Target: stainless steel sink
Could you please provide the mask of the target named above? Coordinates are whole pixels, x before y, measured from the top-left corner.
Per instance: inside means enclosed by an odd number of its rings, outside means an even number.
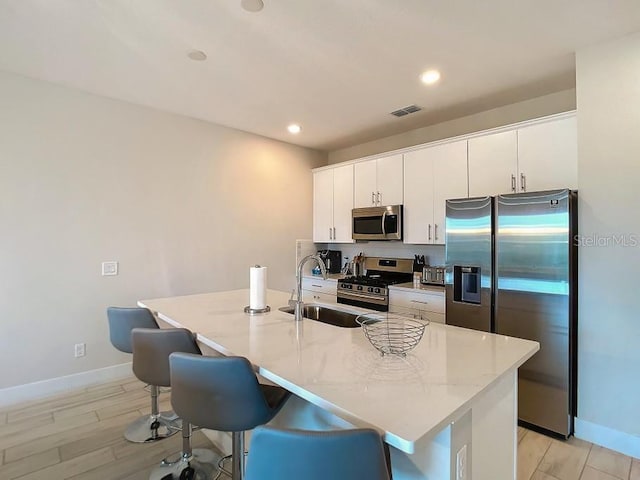
[[[355,320],[359,316],[356,314],[319,305],[304,305],[303,317],[305,318],[345,328],[356,328],[360,326]],[[280,308],[279,310],[286,313],[294,314],[294,307],[285,306]]]

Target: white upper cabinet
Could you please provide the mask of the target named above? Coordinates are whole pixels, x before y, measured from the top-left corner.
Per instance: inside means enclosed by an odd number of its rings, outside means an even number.
[[[407,153],[404,158],[404,242],[412,244],[445,244],[445,200],[451,198],[464,198],[468,197],[467,182],[467,140],[429,147]]]
[[[577,131],[575,114],[564,114],[552,118],[540,119],[523,126],[514,126],[496,133],[480,134],[471,138],[425,147],[402,154],[389,155],[371,160],[356,162],[314,172],[313,240],[320,243],[352,243],[352,208],[404,204],[403,241],[409,244],[445,244],[445,200],[455,198],[490,196],[506,193],[529,192],[565,188],[577,189]]]
[[[403,158],[402,154],[399,154],[362,162],[355,163],[355,208],[384,205],[394,205],[403,203]]]
[[[469,196],[474,197],[500,194],[563,188],[577,189],[577,129],[575,116],[569,116],[511,130],[477,137],[469,140]]]
[[[329,242],[332,236],[333,220],[333,169],[314,172],[313,177],[313,240],[316,242]]]
[[[513,130],[468,139],[469,197],[479,197],[516,192],[518,150],[517,145],[517,132]]]
[[[434,159],[433,168],[434,183],[433,188],[433,200],[434,244],[445,244],[445,208],[447,199],[468,198],[468,181],[467,140],[439,146],[439,158]]]
[[[379,194],[378,199],[378,205],[398,205],[403,203],[403,155],[400,154],[377,159],[377,190]]]
[[[525,127],[518,130],[518,153],[519,191],[534,191],[565,188],[578,189],[577,166],[577,122],[575,116],[570,117]]]
[[[340,243],[352,243],[351,211],[353,207],[353,165],[349,164],[331,169],[314,172],[313,177],[313,241],[327,243],[333,242]]]
[[[360,162],[355,164],[355,208],[373,206],[377,204],[377,160],[369,160],[371,161]]]
[[[354,203],[354,170],[353,165],[344,165],[333,169],[334,176],[333,181],[333,241],[341,243],[352,243],[352,211]]]
[[[429,230],[433,228],[433,165],[429,153],[430,148],[425,148],[420,150],[409,152],[404,155],[404,193],[403,216],[403,243],[418,244],[433,243],[433,231],[429,236]]]

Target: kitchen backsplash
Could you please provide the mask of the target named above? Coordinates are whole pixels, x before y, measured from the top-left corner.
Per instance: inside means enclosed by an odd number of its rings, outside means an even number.
[[[325,244],[317,243],[315,245],[318,250],[324,249],[339,250],[342,252],[343,264],[347,261],[344,257],[348,257],[349,260],[362,251],[365,256],[376,257],[386,257],[409,258],[413,259],[415,255],[425,255],[426,263],[432,265],[444,265],[445,259],[445,249],[444,245],[410,245],[397,242],[363,242],[354,244]]]

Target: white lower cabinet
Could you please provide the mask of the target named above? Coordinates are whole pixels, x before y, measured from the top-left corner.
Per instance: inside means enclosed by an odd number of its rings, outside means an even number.
[[[397,289],[391,288],[389,291],[389,311],[393,312],[407,314],[438,323],[445,324],[445,299],[444,292],[440,293],[431,293],[419,290],[403,289]]]
[[[321,278],[303,278],[302,287],[302,291],[303,301],[307,303],[318,303],[337,304],[337,281],[325,280]]]

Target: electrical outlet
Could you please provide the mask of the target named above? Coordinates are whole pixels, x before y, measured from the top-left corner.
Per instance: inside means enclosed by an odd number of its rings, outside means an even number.
[[[118,275],[118,262],[116,261],[104,261],[106,262],[102,262],[102,276],[111,276]]]
[[[456,480],[467,480],[467,448],[466,444],[457,452],[456,459]]]
[[[85,347],[85,343],[77,343],[79,344],[75,344],[75,358],[84,357],[86,353]]]

